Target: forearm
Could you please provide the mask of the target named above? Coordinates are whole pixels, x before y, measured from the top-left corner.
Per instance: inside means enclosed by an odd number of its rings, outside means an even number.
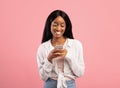
[[[39,73],[42,80],[47,80],[49,77],[51,73],[53,66],[52,62],[51,64],[48,60],[45,61],[41,63],[38,63],[39,67]]]
[[[74,74],[75,75],[78,77],[82,77],[80,76],[84,75],[84,70],[85,66],[84,68],[84,63],[79,63],[72,60],[68,57],[66,57],[66,59],[70,67]]]

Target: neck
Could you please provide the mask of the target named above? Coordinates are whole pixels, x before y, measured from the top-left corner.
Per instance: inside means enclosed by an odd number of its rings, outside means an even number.
[[[65,37],[62,37],[58,38],[53,38],[51,41],[51,42],[53,46],[58,45],[63,45],[66,40],[66,38]]]

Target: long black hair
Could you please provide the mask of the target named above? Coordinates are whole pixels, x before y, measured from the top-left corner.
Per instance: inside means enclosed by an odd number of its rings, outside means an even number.
[[[68,16],[64,11],[60,10],[56,10],[52,12],[48,17],[46,21],[45,27],[44,30],[42,39],[42,43],[47,41],[53,37],[52,33],[51,32],[51,24],[54,19],[59,16],[60,16],[64,19],[66,24],[66,28],[64,34],[63,35],[64,37],[74,39],[72,31],[72,25],[70,20]]]

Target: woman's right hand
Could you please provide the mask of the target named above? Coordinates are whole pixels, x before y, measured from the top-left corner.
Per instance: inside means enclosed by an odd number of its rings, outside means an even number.
[[[53,59],[59,56],[64,57],[66,55],[67,51],[66,49],[54,49],[49,53],[48,58],[48,62],[49,60],[52,64],[52,59]]]

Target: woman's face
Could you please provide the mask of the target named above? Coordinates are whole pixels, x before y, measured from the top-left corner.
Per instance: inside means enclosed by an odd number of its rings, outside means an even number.
[[[66,28],[66,24],[64,20],[61,16],[59,16],[55,18],[56,19],[52,21],[54,22],[51,23],[51,32],[53,36],[53,38],[58,38],[63,37],[63,33],[64,34]]]

